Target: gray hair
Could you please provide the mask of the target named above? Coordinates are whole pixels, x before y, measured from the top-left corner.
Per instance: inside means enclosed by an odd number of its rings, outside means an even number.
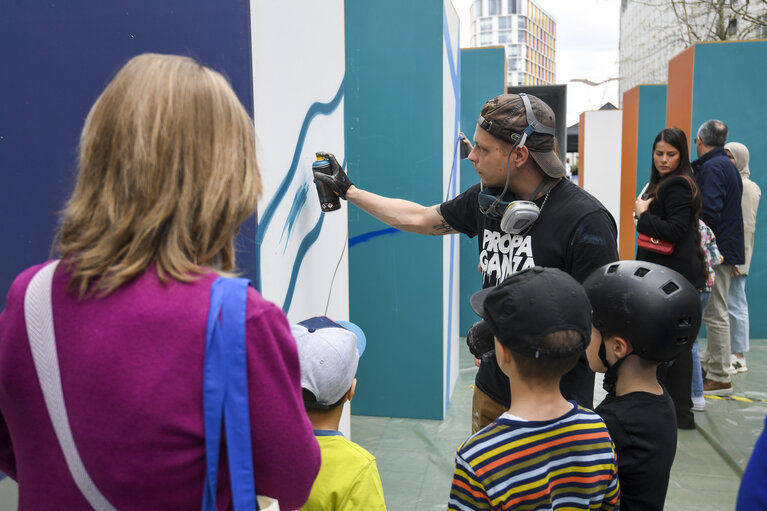
[[[721,121],[713,119],[703,123],[698,130],[697,137],[705,146],[714,147],[723,147],[727,139],[728,131],[727,125]]]

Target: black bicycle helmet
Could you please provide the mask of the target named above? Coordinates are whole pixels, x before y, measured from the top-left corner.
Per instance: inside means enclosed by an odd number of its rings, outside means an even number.
[[[593,326],[604,335],[618,335],[625,338],[631,343],[634,353],[643,358],[659,362],[670,361],[695,341],[701,324],[701,308],[698,293],[692,284],[676,271],[660,265],[642,261],[618,261],[601,267],[592,273],[583,284],[591,303]]]

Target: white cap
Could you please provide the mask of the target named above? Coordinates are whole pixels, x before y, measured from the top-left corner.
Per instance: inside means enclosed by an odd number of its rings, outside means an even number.
[[[301,370],[301,387],[313,393],[319,406],[329,406],[338,402],[351,387],[356,373],[359,358],[364,350],[366,342],[364,334],[358,326],[350,322],[334,321],[324,316],[317,316],[290,326],[292,333],[296,340]]]

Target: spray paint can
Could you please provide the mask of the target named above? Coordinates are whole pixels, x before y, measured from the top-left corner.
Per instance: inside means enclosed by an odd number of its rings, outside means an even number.
[[[333,211],[341,208],[339,196],[326,184],[318,181],[315,181],[320,203],[321,210],[325,212]],[[312,170],[316,172],[317,171],[330,175],[331,173],[330,164],[328,160],[321,156],[317,156],[317,160],[312,165]]]

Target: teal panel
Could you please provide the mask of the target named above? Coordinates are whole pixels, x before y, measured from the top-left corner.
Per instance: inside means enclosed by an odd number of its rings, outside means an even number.
[[[461,50],[461,131],[472,141],[477,120],[484,103],[488,100],[505,92],[505,50],[501,47],[496,48],[474,48]],[[459,335],[464,336],[473,323],[479,319],[470,307],[469,298],[473,293],[481,289],[481,277],[478,271],[478,243],[476,238],[471,239],[466,236],[460,236],[460,286],[459,296],[460,310]],[[479,181],[471,163],[467,160],[461,160],[460,181],[461,190],[465,190]]]
[[[652,145],[655,138],[660,131],[666,127],[666,105],[667,85],[644,85],[639,87],[638,121],[637,132],[637,188],[637,195],[649,180],[652,161]]]
[[[345,4],[346,70],[345,85],[345,120],[347,167],[351,180],[361,188],[384,196],[401,198],[426,205],[442,203],[443,45],[443,0],[370,2],[347,0]],[[349,211],[350,317],[366,331],[367,347],[358,369],[358,386],[353,409],[355,414],[404,417],[443,418],[443,259],[442,238],[415,235],[396,231],[351,205]]]
[[[750,154],[751,179],[759,185],[763,192],[767,192],[767,146],[764,142],[764,128],[767,115],[767,104],[764,100],[765,85],[767,81],[767,41],[751,41],[702,44],[695,45],[692,119],[691,128],[694,134],[701,124],[707,120],[716,118],[726,123],[729,129],[728,141],[739,141],[748,147]],[[758,212],[754,251],[751,267],[746,286],[750,313],[750,335],[751,339],[767,337],[767,315],[759,313],[767,308],[767,286],[763,285],[767,278],[767,199],[763,198]]]

